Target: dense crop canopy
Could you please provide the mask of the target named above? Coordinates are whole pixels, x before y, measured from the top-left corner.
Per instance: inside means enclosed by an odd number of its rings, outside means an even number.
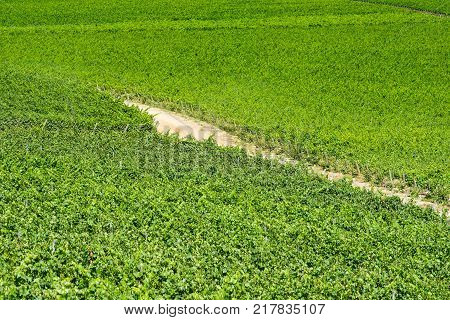
[[[336,170],[355,173],[360,170],[366,177],[378,183],[387,178],[399,179],[420,191],[429,190],[434,199],[447,203],[450,192],[450,110],[448,106],[448,18],[422,14],[395,7],[356,1],[247,1],[233,2],[177,1],[169,6],[163,1],[98,1],[7,1],[0,4],[13,10],[0,10],[0,58],[4,64],[82,79],[88,83],[167,102],[167,106],[204,118],[259,144],[281,149],[293,156],[332,167]]]
[[[256,158],[250,158],[236,150],[224,150],[209,144],[202,144],[159,136],[149,125],[151,119],[94,90],[89,90],[80,84],[15,71],[0,74],[0,105],[1,109],[0,148],[0,298],[294,298],[298,299],[349,298],[449,298],[449,226],[433,212],[402,205],[398,199],[381,199],[370,193],[357,190],[344,183],[336,184],[311,177],[300,167],[283,166]]]
[[[341,299],[450,299],[450,225],[433,211],[403,204],[396,198],[383,199],[372,193],[356,190],[345,182],[334,183],[309,175],[302,166],[280,165],[257,157],[249,159],[244,152],[157,135],[149,117],[112,98],[109,90],[163,102],[165,107],[201,117],[258,144],[348,172],[359,170],[369,179],[400,178],[420,190],[429,189],[433,198],[447,203],[450,186],[450,111],[448,107],[448,18],[397,7],[414,1],[385,1],[395,5],[346,0],[216,0],[109,0],[2,0],[0,10],[0,299],[73,298],[129,299],[142,298]],[[433,1],[421,1],[420,9],[433,11]]]
[[[430,13],[442,14],[446,14],[446,15],[450,14],[450,1],[444,0],[354,0],[357,1],[362,1],[370,3],[379,4],[391,5],[392,6],[407,8],[415,10],[421,10],[426,11]]]

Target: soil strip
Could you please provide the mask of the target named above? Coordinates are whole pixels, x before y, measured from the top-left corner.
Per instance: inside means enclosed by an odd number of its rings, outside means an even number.
[[[262,149],[252,144],[244,142],[237,137],[226,132],[210,124],[181,114],[125,99],[124,104],[130,107],[136,107],[143,112],[145,112],[152,116],[157,132],[164,134],[175,134],[181,139],[192,138],[198,141],[205,141],[211,138],[218,146],[225,147],[238,147],[244,149],[250,155],[254,156],[258,154],[265,158],[275,160],[281,163],[298,164],[300,161]],[[376,186],[371,183],[366,181],[360,176],[355,177],[339,172],[331,171],[317,165],[308,165],[309,171],[325,178],[331,181],[338,181],[344,179],[348,180],[353,187],[380,193],[385,196],[394,196],[400,198],[403,203],[411,203],[423,208],[430,208],[450,218],[450,207],[448,206],[425,200],[423,195],[414,197],[407,191],[392,190],[381,186]]]

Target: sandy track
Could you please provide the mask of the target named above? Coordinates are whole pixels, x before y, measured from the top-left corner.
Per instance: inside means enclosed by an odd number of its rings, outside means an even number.
[[[190,137],[198,141],[203,141],[211,139],[218,145],[222,147],[239,147],[243,149],[250,155],[261,154],[264,158],[273,159],[283,163],[297,164],[299,162],[284,155],[279,155],[242,141],[237,137],[226,132],[208,123],[180,114],[129,100],[124,100],[125,105],[132,107],[136,107],[140,110],[147,113],[152,116],[157,131],[164,134],[176,134],[179,138],[184,139]],[[420,195],[414,199],[409,192],[388,189],[388,188],[380,186],[375,186],[359,177],[354,177],[342,173],[327,170],[317,165],[308,165],[310,172],[324,177],[331,181],[336,181],[344,179],[348,180],[353,187],[380,193],[385,196],[395,196],[401,199],[402,203],[412,203],[423,208],[431,208],[436,211],[449,217],[450,215],[450,207],[426,200]]]

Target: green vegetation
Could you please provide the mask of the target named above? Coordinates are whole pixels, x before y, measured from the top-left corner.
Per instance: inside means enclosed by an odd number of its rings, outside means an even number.
[[[358,1],[362,1],[377,4],[383,4],[402,7],[408,8],[416,10],[421,10],[443,14],[450,14],[450,2],[446,0],[355,0]]]
[[[146,298],[337,299],[450,299],[450,242],[448,222],[436,213],[355,189],[345,182],[333,183],[309,175],[302,166],[281,165],[259,158],[248,158],[243,152],[157,135],[149,117],[112,98],[111,92],[126,93],[208,120],[261,145],[343,171],[356,172],[357,165],[366,177],[380,182],[391,175],[430,192],[430,197],[446,203],[450,192],[450,110],[448,106],[448,17],[418,13],[393,6],[347,0],[216,0],[112,0],[4,0],[0,2],[0,299],[59,298],[140,299]],[[421,1],[420,10],[438,10],[434,1]],[[413,3],[397,0],[394,5]]]
[[[166,102],[167,106],[208,120],[266,147],[277,148],[297,158],[303,158],[342,171],[356,173],[358,167],[367,178],[381,184],[388,177],[398,178],[421,190],[429,190],[432,198],[447,203],[450,192],[450,110],[448,106],[448,19],[409,11],[400,8],[356,1],[255,1],[177,1],[171,6],[164,1],[76,1],[3,1],[0,5],[10,10],[0,10],[0,58],[3,64],[81,80],[85,82],[155,100]]]
[[[367,298],[386,299],[449,299],[450,248],[448,223],[430,211],[402,205],[398,199],[381,199],[370,193],[357,190],[344,183],[336,184],[310,176],[301,167],[283,166],[256,158],[249,158],[237,150],[223,150],[211,144],[201,144],[158,135],[151,128],[149,118],[82,83],[20,71],[3,70],[0,74],[0,186],[0,298],[92,298],[109,299],[162,298],[343,299]]]
[[[3,0],[0,4],[0,25],[9,26],[81,24],[95,24],[119,22],[129,22],[159,20],[229,20],[248,18],[288,17],[308,15],[347,14],[390,12],[390,8],[379,8],[356,3],[346,0],[281,0],[277,1],[263,0],[216,0],[212,1],[206,0],[143,0],[139,1],[131,0],[56,0]]]

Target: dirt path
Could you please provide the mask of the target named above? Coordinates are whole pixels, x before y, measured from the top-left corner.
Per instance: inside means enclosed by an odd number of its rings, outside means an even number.
[[[230,134],[208,123],[194,119],[190,117],[173,112],[129,100],[124,100],[125,105],[132,107],[136,107],[140,110],[147,113],[152,116],[158,132],[163,133],[175,134],[182,139],[190,137],[198,141],[204,141],[209,139],[213,139],[217,145],[224,147],[239,147],[243,149],[250,155],[261,154],[264,158],[277,160],[281,163],[286,163],[297,164],[298,161],[283,155],[279,155],[242,141],[237,137]],[[354,177],[337,172],[327,170],[317,165],[311,165],[307,167],[313,173],[324,177],[332,181],[347,179],[354,187],[380,193],[386,196],[395,196],[401,199],[402,203],[412,203],[420,207],[425,208],[429,207],[440,213],[450,217],[450,207],[425,200],[422,196],[413,198],[409,192],[393,190],[379,186],[375,186],[368,182],[364,181],[362,177]]]

